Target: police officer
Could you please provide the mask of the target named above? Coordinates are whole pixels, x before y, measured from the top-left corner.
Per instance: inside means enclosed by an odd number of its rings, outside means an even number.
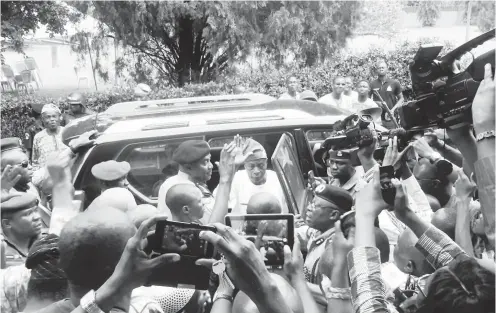
[[[33,243],[42,233],[42,223],[38,208],[38,200],[35,195],[25,193],[10,194],[6,199],[2,199],[1,208],[1,220],[3,241],[2,244],[5,248],[6,267],[24,263],[28,254],[30,248]]]
[[[42,109],[44,105],[43,103],[30,103],[31,111],[31,120],[28,125],[26,129],[22,143],[26,150],[26,152],[30,160],[32,160],[32,156],[33,140],[36,134],[44,129],[41,114]]]
[[[178,174],[167,179],[160,187],[158,201],[158,210],[165,213],[171,218],[171,213],[166,204],[166,196],[169,189],[176,184],[193,184],[197,186],[202,193],[202,201],[205,210],[203,218],[201,220],[204,224],[208,223],[214,204],[214,197],[206,185],[207,181],[211,178],[213,166],[211,160],[210,147],[206,141],[200,140],[189,140],[180,144],[173,153],[172,160],[179,164],[179,169]]]
[[[127,176],[131,168],[129,163],[125,161],[121,162],[118,162],[114,160],[102,162],[93,166],[91,170],[93,176],[99,180],[101,192],[103,192],[108,189],[118,187],[123,188],[127,188],[128,184]]]
[[[359,191],[365,184],[362,178],[363,174],[363,167],[354,167],[351,160],[352,156],[350,150],[330,150],[328,158],[326,162],[328,174],[330,178],[330,184],[334,186],[340,187],[349,192],[354,198],[357,191]]]
[[[70,123],[74,119],[75,119],[89,115],[94,114],[94,112],[86,107],[86,98],[79,92],[73,92],[67,97],[67,101],[69,105],[69,109],[63,115],[63,119],[61,125],[64,126]]]

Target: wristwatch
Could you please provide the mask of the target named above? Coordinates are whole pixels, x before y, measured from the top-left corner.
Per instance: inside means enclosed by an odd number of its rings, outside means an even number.
[[[94,290],[91,290],[81,298],[80,303],[81,306],[85,312],[90,313],[104,313],[98,306],[96,303],[96,294]]]
[[[490,130],[492,131],[487,131],[479,133],[476,137],[476,141],[478,142],[484,139],[488,138],[495,137],[495,130]]]

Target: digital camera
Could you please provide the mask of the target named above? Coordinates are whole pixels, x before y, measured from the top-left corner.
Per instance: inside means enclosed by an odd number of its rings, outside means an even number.
[[[472,49],[495,37],[495,28],[465,43],[442,57],[437,57],[444,46],[436,44],[421,45],[409,67],[415,100],[404,104],[395,111],[395,117],[401,126],[407,130],[435,126],[443,128],[455,128],[472,123],[471,110],[471,105],[481,81],[484,77],[484,65],[490,62],[494,76],[495,53],[494,48],[474,59],[470,66],[463,71],[458,70],[457,60]]]

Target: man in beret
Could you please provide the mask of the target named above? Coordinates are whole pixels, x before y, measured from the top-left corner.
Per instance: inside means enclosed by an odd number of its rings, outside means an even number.
[[[315,295],[321,294],[319,285],[322,279],[322,275],[318,271],[320,259],[326,247],[332,240],[334,234],[333,230],[335,222],[340,219],[341,215],[351,210],[353,203],[353,199],[349,193],[342,188],[326,184],[321,184],[315,188],[315,195],[311,203],[307,208],[306,215],[306,222],[309,227],[304,234],[299,231],[298,235],[302,242],[307,244],[307,254],[304,265],[304,269],[305,277],[312,292]],[[320,235],[329,231],[332,233],[325,239],[318,238]],[[324,305],[325,299],[322,297],[316,297],[316,301]]]
[[[166,203],[166,196],[169,189],[173,186],[179,184],[192,184],[197,186],[202,193],[202,200],[205,210],[203,218],[200,220],[204,223],[208,223],[214,203],[214,197],[207,187],[206,182],[211,178],[213,166],[211,160],[210,147],[206,141],[202,140],[187,140],[179,145],[173,153],[172,157],[173,161],[179,164],[179,169],[178,174],[171,177],[164,181],[159,190],[158,203],[158,207],[159,211],[166,214],[171,217],[171,212]]]
[[[99,180],[101,192],[111,188],[127,188],[128,184],[127,176],[131,168],[129,163],[125,161],[119,162],[113,160],[102,162],[93,166],[91,170],[93,176]]]
[[[353,167],[351,159],[351,151],[347,150],[329,150],[329,156],[326,162],[327,170],[330,180],[329,184],[335,186],[343,188],[350,193],[353,198],[354,198],[357,191],[364,185],[363,176],[363,167]]]
[[[21,263],[24,263],[30,248],[34,241],[40,236],[42,228],[42,223],[38,209],[38,200],[34,195],[25,193],[19,194],[12,194],[1,203],[1,223],[4,241],[6,245],[6,250],[5,252],[7,267]]]
[[[62,142],[62,128],[60,125],[60,118],[61,112],[57,106],[53,104],[47,104],[43,106],[41,115],[45,129],[35,135],[33,140],[32,163],[35,171],[45,166],[49,155],[54,152],[61,152],[69,148]]]
[[[230,194],[229,205],[232,214],[246,214],[248,202],[253,195],[260,193],[268,193],[273,195],[278,200],[283,213],[287,213],[288,211],[284,193],[276,173],[271,170],[267,170],[267,154],[263,146],[253,139],[247,139],[245,144],[246,146],[244,153],[248,155],[243,164],[245,170],[240,170],[235,173],[233,180]],[[217,193],[214,190],[214,195]]]

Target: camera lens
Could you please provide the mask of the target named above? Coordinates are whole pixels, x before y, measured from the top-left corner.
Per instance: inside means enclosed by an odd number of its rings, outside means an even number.
[[[372,116],[370,115],[363,115],[362,114],[361,119],[366,122],[371,122],[372,120]]]

